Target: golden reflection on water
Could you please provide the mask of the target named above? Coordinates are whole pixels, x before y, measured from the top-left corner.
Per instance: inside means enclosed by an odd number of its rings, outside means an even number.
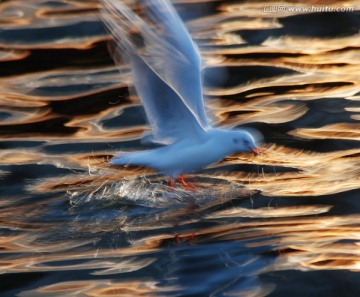
[[[85,30],[73,35],[67,28],[57,36],[37,39],[24,37],[25,33],[40,28],[61,28],[83,21],[98,27],[98,1],[56,1],[64,5],[54,6],[45,1],[30,2],[8,1],[0,4],[0,21],[4,30],[23,30],[20,38],[0,36],[0,63],[15,70],[0,76],[0,138],[4,145],[0,152],[0,178],[7,181],[15,173],[26,176],[19,188],[25,187],[24,192],[6,192],[0,202],[0,225],[5,230],[0,236],[0,273],[7,274],[24,272],[87,271],[94,279],[68,280],[47,284],[21,292],[20,296],[149,296],[176,292],[181,284],[159,284],[159,278],[132,275],[124,282],[119,276],[153,269],[163,252],[184,247],[204,249],[220,243],[236,243],[245,247],[244,253],[263,246],[275,258],[272,264],[264,263],[262,270],[277,271],[294,269],[303,271],[342,270],[359,271],[360,216],[349,209],[340,214],[337,210],[348,193],[359,188],[360,176],[359,122],[360,117],[359,46],[360,36],[358,32],[329,37],[293,33],[286,25],[286,17],[306,15],[292,12],[281,14],[261,12],[262,2],[221,4],[217,13],[190,19],[188,25],[194,38],[200,43],[206,69],[228,69],[230,83],[205,88],[209,109],[218,125],[233,127],[239,125],[257,126],[265,135],[264,153],[256,156],[241,154],[232,156],[204,171],[193,175],[199,189],[191,194],[179,188],[169,191],[163,178],[146,168],[109,168],[107,161],[117,150],[140,149],[138,141],[148,128],[141,119],[132,121],[128,113],[139,108],[139,99],[128,94],[127,86],[132,84],[127,64],[118,72],[106,54],[106,33],[99,29],[87,34]],[[39,50],[60,51],[61,57],[74,56],[65,64],[23,66],[29,61],[40,63],[34,57]],[[281,30],[261,40],[249,41],[241,31]],[[249,289],[248,296],[265,296],[272,290],[261,285]],[[181,263],[181,255],[169,259],[168,275]],[[175,1],[182,7],[203,1]],[[146,208],[145,214],[132,214],[131,209]],[[347,1],[346,5],[359,9],[357,1]],[[267,205],[263,205],[259,194],[269,199]],[[324,1],[312,1],[307,4],[326,5]],[[286,205],[278,204],[281,199],[290,199]],[[107,237],[109,244],[98,244]],[[90,50],[92,55],[80,60]],[[281,1],[287,5],[296,5],[292,2]],[[303,148],[310,141],[315,145]],[[59,174],[52,174],[58,170],[66,170]],[[116,213],[108,217],[109,209]],[[230,79],[234,72],[238,79]],[[333,6],[340,4],[330,1]]]
[[[58,293],[62,294],[66,294],[74,296],[80,295],[92,297],[96,297],[117,296],[122,297],[135,296],[133,297],[142,296],[153,296],[166,290],[159,288],[156,282],[150,280],[130,281],[123,282],[107,280],[93,280],[89,281],[76,281],[61,283],[55,285],[51,285],[28,293],[21,294],[22,297],[33,296],[49,296],[49,294],[54,294]],[[173,290],[176,288],[170,288]]]

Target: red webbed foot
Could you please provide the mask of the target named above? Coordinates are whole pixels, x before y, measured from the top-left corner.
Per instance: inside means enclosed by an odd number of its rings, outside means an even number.
[[[199,188],[195,185],[195,182],[191,180],[187,179],[185,175],[180,175],[180,176],[176,178],[176,180],[185,190],[190,191],[195,191]],[[172,190],[173,190],[175,186],[174,181],[172,178],[169,178],[167,182],[168,184],[168,188]]]
[[[194,183],[194,182],[188,179],[187,180],[186,182],[185,180],[186,176],[184,175],[180,175],[177,179],[177,180],[183,187],[185,189],[189,191],[194,191],[198,189],[198,188]]]

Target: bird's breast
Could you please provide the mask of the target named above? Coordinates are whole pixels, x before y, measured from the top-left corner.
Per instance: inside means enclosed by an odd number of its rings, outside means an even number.
[[[223,159],[226,155],[226,151],[220,146],[216,145],[210,141],[200,143],[198,142],[189,142],[175,145],[171,145],[167,147],[167,149],[160,152],[158,160],[159,160],[158,166],[161,167],[161,171],[165,172],[168,175],[172,175],[172,176],[185,173],[189,173],[198,170],[202,169],[214,163]]]

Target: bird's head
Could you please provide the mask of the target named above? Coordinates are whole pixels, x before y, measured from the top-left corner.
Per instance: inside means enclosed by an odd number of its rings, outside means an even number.
[[[243,130],[236,130],[231,132],[231,138],[233,147],[236,153],[237,152],[252,152],[259,155],[260,151],[256,143],[259,142],[259,141],[261,137],[259,132],[253,133],[249,131]]]

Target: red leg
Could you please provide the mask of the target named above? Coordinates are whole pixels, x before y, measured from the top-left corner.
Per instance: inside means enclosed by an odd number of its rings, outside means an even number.
[[[172,189],[174,188],[174,184],[173,179],[169,178],[168,181],[168,186],[171,190]]]
[[[197,190],[197,187],[193,185],[192,185],[185,181],[185,175],[180,175],[177,179],[179,183],[183,186],[183,188],[189,191],[193,191]]]

